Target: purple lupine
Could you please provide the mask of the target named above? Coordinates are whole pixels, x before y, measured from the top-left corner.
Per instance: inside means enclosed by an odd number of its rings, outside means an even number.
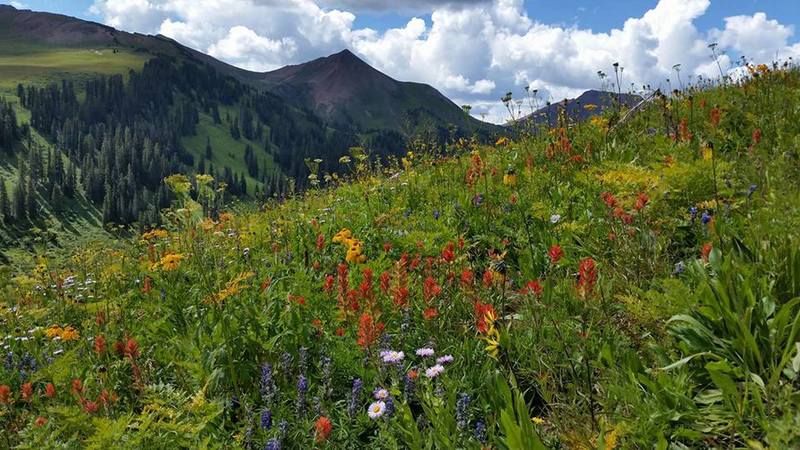
[[[696,219],[698,212],[698,208],[693,206],[689,208],[690,219],[693,221]]]
[[[288,433],[288,422],[284,419],[282,419],[279,423],[278,428],[279,434],[279,438],[282,442],[285,439]]]
[[[323,398],[328,398],[331,393],[331,383],[332,361],[330,357],[324,356],[322,359],[322,392]]]
[[[304,375],[300,375],[298,378],[297,387],[297,391],[296,412],[299,417],[305,415],[307,405],[306,404],[306,396],[308,389],[308,381]]]
[[[299,373],[302,375],[306,375],[308,366],[308,349],[302,346],[299,350],[298,367]]]
[[[262,396],[267,404],[271,404],[273,399],[275,395],[276,389],[273,377],[272,366],[268,363],[263,363],[261,369],[261,392]]]
[[[701,217],[701,222],[704,224],[708,224],[712,219],[712,215],[707,212],[709,211],[704,211]]]
[[[281,445],[279,440],[275,438],[271,438],[266,444],[264,448],[264,450],[279,450],[281,449]]]
[[[403,392],[407,402],[414,398],[414,394],[416,386],[415,380],[407,372],[404,378]]]
[[[385,403],[385,410],[384,415],[388,418],[392,416],[396,410],[393,399],[390,395],[389,397],[387,397],[384,403]]]
[[[353,382],[351,393],[348,405],[348,415],[351,417],[355,416],[355,415],[359,409],[359,406],[361,398],[361,394],[363,387],[363,383],[360,378],[355,378]]]
[[[272,424],[272,415],[271,411],[267,410],[263,410],[261,414],[260,421],[261,428],[265,430],[269,430],[271,428]]]
[[[474,429],[474,436],[476,440],[482,444],[487,444],[487,439],[486,426],[484,422],[480,420],[476,422]]]
[[[466,428],[468,424],[469,420],[469,412],[468,410],[470,402],[470,399],[469,395],[465,393],[460,393],[457,401],[456,408],[456,422],[458,429],[462,430]]]

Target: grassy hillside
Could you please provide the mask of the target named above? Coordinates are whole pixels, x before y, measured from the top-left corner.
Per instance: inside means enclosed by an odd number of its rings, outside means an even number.
[[[625,124],[609,124],[605,115],[577,127],[490,147],[464,142],[450,159],[414,154],[387,168],[353,160],[353,177],[256,212],[244,205],[211,221],[188,196],[189,183],[177,176],[168,182],[178,197],[168,226],[127,241],[102,241],[73,253],[68,264],[39,257],[31,270],[4,278],[0,330],[7,355],[0,371],[1,441],[10,447],[112,447],[123,441],[129,448],[575,448],[798,448],[800,380],[800,158],[800,71],[762,67],[744,82],[657,99]],[[215,195],[200,182],[200,198]]]

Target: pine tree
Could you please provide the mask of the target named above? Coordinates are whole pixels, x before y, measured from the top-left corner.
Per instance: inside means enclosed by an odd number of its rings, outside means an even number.
[[[12,218],[12,215],[10,201],[7,193],[5,181],[0,177],[0,221],[10,222]]]

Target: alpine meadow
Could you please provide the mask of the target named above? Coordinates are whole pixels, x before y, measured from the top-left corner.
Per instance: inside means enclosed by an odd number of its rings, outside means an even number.
[[[636,1],[646,12],[642,18],[614,17],[624,28],[601,32],[546,24],[534,17],[532,0],[433,1],[291,0],[286,2],[75,1],[84,5],[73,14],[99,21],[0,4],[0,449],[800,449],[800,43],[790,44],[796,13],[718,12],[742,5],[707,0]],[[474,46],[475,60],[432,68],[404,62],[436,46],[446,22],[487,26],[473,32],[490,47]],[[321,19],[311,22],[320,35],[299,39],[292,14],[325,14],[353,28],[340,33],[350,40],[333,52],[320,45],[339,45]],[[206,44],[202,33],[214,33],[191,17],[213,9],[203,22],[249,24],[246,9],[272,15],[287,26],[220,25],[228,36]],[[661,33],[671,22],[651,24],[653,15],[705,5],[678,33]],[[525,32],[565,35],[515,48],[510,15],[528,20]],[[691,23],[706,11],[725,28],[700,31]],[[761,25],[750,40],[732,29],[752,17]],[[544,47],[574,44],[563,56],[536,59]],[[568,21],[582,12],[573,2],[551,7]],[[632,40],[643,49],[612,44],[637,29],[650,35]],[[374,54],[378,45],[391,41],[391,64]],[[386,25],[397,17],[410,18],[406,29]],[[596,12],[593,27],[617,12]],[[475,68],[491,50],[491,68]],[[277,54],[287,63],[259,66]],[[776,35],[784,36],[780,48],[765,44]],[[425,78],[461,67],[463,74]],[[645,64],[624,59],[645,52]],[[468,45],[452,44],[453,58]]]

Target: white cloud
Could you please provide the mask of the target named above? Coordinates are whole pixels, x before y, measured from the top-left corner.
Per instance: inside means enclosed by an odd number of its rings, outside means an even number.
[[[755,62],[769,62],[777,55],[783,58],[800,54],[800,43],[792,41],[793,29],[761,13],[726,18],[723,29],[698,30],[693,21],[707,13],[711,0],[662,0],[640,17],[630,18],[608,32],[597,32],[576,26],[568,27],[541,23],[526,13],[523,0],[413,0],[405,3],[408,11],[431,12],[430,19],[412,18],[402,27],[380,30],[354,28],[355,12],[389,10],[396,2],[378,0],[95,0],[92,10],[112,26],[142,32],[161,33],[225,61],[251,70],[266,70],[327,55],[349,47],[378,69],[398,79],[430,83],[458,102],[472,104],[475,115],[485,113],[490,120],[502,123],[508,116],[498,98],[509,89],[519,96],[526,85],[539,90],[539,98],[555,101],[601,85],[596,72],[601,69],[615,79],[611,65],[617,61],[624,67],[620,83],[625,91],[633,84],[667,88],[666,79],[674,75],[672,66],[680,62],[683,81],[696,76],[715,77],[720,72],[706,45],[712,41],[719,42],[719,63],[725,71],[733,68],[732,60],[743,54]]]
[[[27,9],[28,7],[28,5],[24,3],[17,1],[10,1],[9,5],[10,4],[13,7],[17,9]]]

